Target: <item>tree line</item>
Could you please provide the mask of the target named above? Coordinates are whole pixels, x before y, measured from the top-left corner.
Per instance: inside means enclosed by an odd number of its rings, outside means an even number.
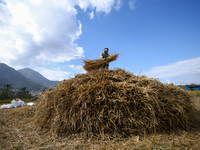
[[[4,88],[1,88],[0,91],[0,100],[6,100],[18,98],[22,99],[23,98],[29,99],[33,97],[32,96],[29,92],[29,91],[26,90],[26,87],[21,88],[19,92],[17,93],[15,93],[15,92],[11,90],[11,85],[9,84],[5,85],[4,84]]]

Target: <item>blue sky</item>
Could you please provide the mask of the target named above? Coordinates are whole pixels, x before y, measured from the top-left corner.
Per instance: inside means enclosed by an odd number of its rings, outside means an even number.
[[[109,54],[119,53],[120,57],[115,61],[110,63],[110,69],[121,68],[136,75],[142,74],[151,77],[158,78],[161,82],[172,83],[179,85],[194,83],[200,84],[200,0],[97,0],[45,0],[41,2],[40,0],[29,0],[25,1],[17,0],[0,0],[0,59],[2,63],[5,63],[16,69],[20,69],[28,67],[37,71],[50,80],[61,80],[69,78],[79,73],[84,73],[82,59],[97,59],[105,47],[109,47]]]

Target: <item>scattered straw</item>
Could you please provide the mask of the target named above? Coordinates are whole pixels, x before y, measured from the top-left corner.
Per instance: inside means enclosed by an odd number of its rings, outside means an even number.
[[[110,56],[104,60],[102,59],[88,60],[84,60],[84,64],[86,64],[82,67],[87,71],[98,70],[100,68],[105,64],[111,62],[111,61],[115,61],[118,57],[119,54],[115,54]]]

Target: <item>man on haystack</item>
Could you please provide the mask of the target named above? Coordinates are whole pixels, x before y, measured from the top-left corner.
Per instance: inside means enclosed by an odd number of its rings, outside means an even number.
[[[105,60],[108,56],[110,56],[108,53],[109,49],[106,47],[105,49],[104,47],[104,51],[105,52],[101,53],[100,58]],[[104,69],[108,69],[109,65],[109,63],[104,64],[101,68]]]

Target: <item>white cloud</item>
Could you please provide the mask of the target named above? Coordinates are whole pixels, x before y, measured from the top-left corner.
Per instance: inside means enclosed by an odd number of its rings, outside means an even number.
[[[46,78],[50,80],[57,81],[61,81],[65,79],[66,79],[70,78],[67,76],[72,73],[70,72],[63,71],[59,70],[61,71],[57,70],[54,70],[41,68],[38,70],[36,70]]]
[[[89,12],[90,19],[94,19],[94,14],[93,10],[90,14]]]
[[[83,56],[83,48],[78,46],[74,41],[79,38],[82,33],[81,28],[82,27],[81,23],[76,20],[76,16],[77,12],[74,7],[67,4],[62,1],[46,0],[38,2],[30,1],[8,0],[6,5],[0,5],[4,10],[1,18],[0,19],[4,26],[4,30],[0,30],[0,53],[1,53],[0,57],[1,61],[8,64],[12,66],[29,66],[27,65],[43,66],[46,60],[57,62],[61,62],[68,61],[74,59],[74,55]],[[10,18],[6,20],[4,18]],[[6,26],[3,24],[8,24]]]
[[[121,0],[53,0],[29,0],[25,1],[17,0],[6,0],[6,5],[0,3],[0,48],[0,58],[1,62],[5,63],[15,68],[25,67],[30,65],[35,66],[45,66],[46,61],[57,62],[62,62],[69,61],[77,58],[74,56],[84,57],[84,53],[83,48],[76,44],[76,41],[82,33],[82,26],[81,21],[76,19],[77,11],[74,6],[80,6],[83,10],[90,9],[92,12],[90,16],[92,19],[94,16],[94,8],[95,12],[99,13],[103,12],[107,14],[114,8],[119,10],[121,5]]]
[[[96,12],[98,13],[105,12],[106,14],[111,13],[109,12],[113,9],[111,8],[116,8],[114,9],[119,10],[121,5],[121,0],[79,0],[79,6],[86,11],[89,7],[89,9],[93,9],[96,8]]]
[[[170,82],[167,78],[166,82],[169,84],[170,84]]]
[[[121,0],[117,0],[115,8],[118,12],[122,6],[122,4]]]
[[[181,77],[200,76],[200,57],[197,57],[197,58],[181,61],[166,66],[162,66],[154,67],[149,71],[148,71],[144,73],[148,76],[159,78],[166,78],[177,77]]]
[[[10,21],[9,17],[6,16],[9,16],[9,12],[4,4],[0,3],[0,24],[1,28],[5,26],[6,24],[7,26],[9,21]]]
[[[200,84],[200,82],[199,75],[198,77],[190,78],[189,79],[185,78],[180,78],[174,81],[173,83],[176,85],[190,85],[191,83]]]
[[[135,5],[137,0],[130,0],[129,2],[129,6],[131,9],[132,10],[133,10],[137,7]]]
[[[83,68],[82,66],[76,65],[69,65],[70,68],[76,70],[80,73],[86,73],[86,72]]]

